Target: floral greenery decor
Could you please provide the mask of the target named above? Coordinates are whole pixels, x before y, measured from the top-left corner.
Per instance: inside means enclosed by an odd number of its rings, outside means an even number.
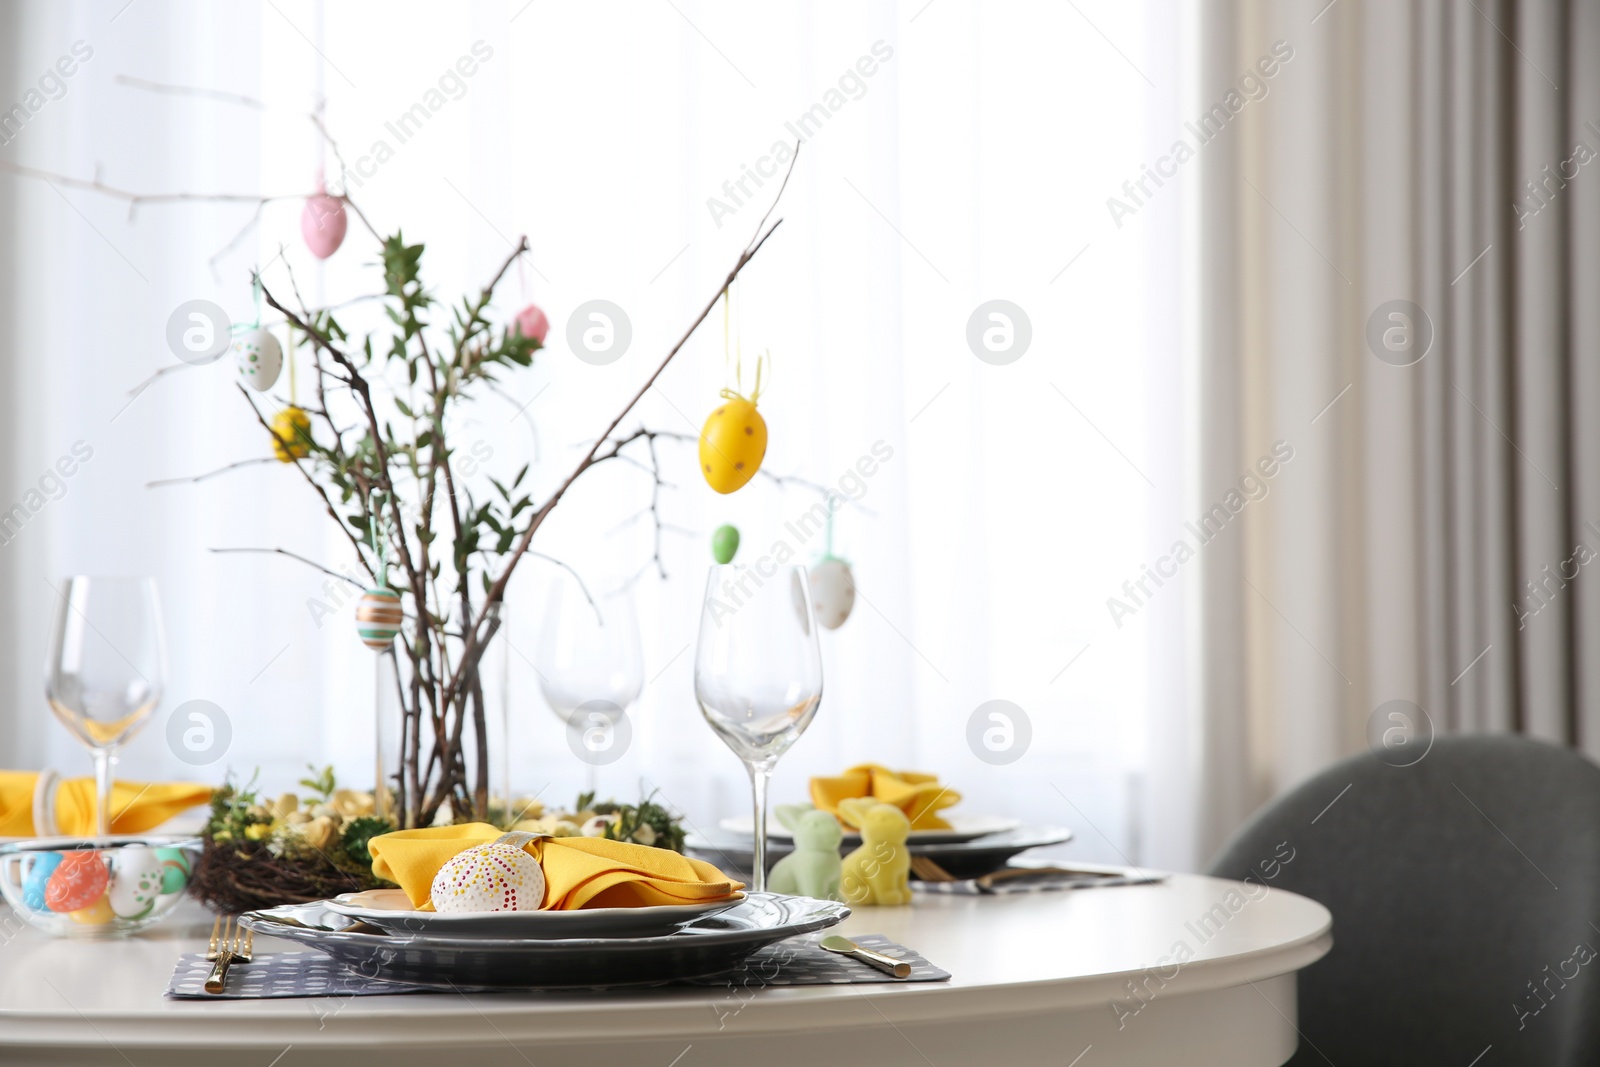
[[[396,828],[392,822],[376,817],[373,793],[337,788],[330,766],[300,781],[307,794],[284,793],[274,800],[263,796],[251,782],[239,787],[228,781],[214,794],[203,835],[205,845],[193,875],[194,894],[218,911],[235,912],[287,903],[302,903],[390,884],[373,877],[367,843],[373,837]]]
[[[394,823],[376,816],[374,794],[338,787],[331,767],[313,768],[299,783],[303,793],[286,792],[271,800],[250,782],[240,787],[228,781],[214,794],[203,834],[204,847],[193,876],[193,892],[204,903],[221,912],[239,912],[283,904],[316,901],[342,893],[391,886],[371,873],[370,839],[396,829]],[[648,795],[635,805],[595,800],[594,793],[584,793],[570,810],[547,810],[540,801],[525,798],[515,801],[511,820],[501,808],[489,811],[495,825],[558,837],[581,836],[599,837],[683,852],[685,833],[681,818]]]
[[[518,801],[516,805],[518,818],[507,825],[509,829],[548,834],[555,837],[588,836],[635,843],[680,852],[684,849],[685,831],[680,817],[654,800],[654,792],[635,805],[619,804],[614,800],[596,802],[594,792],[580,794],[572,811],[547,812],[539,801]]]

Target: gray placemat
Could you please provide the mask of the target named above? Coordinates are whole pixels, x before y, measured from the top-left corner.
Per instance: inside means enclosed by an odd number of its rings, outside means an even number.
[[[721,987],[742,985],[748,987],[943,981],[951,977],[950,973],[931,963],[918,953],[879,934],[856,935],[851,938],[859,945],[904,960],[912,965],[912,973],[907,979],[897,979],[869,965],[820,948],[816,943],[826,932],[792,939],[767,946],[746,959],[740,968],[723,974],[682,980],[678,984]]]
[[[250,964],[236,964],[229,969],[225,994],[205,994],[203,984],[212,967],[201,952],[180,955],[165,994],[178,999],[260,999],[264,998],[387,995],[435,991],[429,988],[373,979],[347,969],[320,952],[297,952],[257,953]],[[761,948],[733,971],[671,983],[715,988],[752,989],[774,986],[942,981],[952,976],[914,951],[876,934],[855,936],[856,943],[908,961],[913,967],[908,979],[896,979],[868,965],[819,948],[815,936],[794,938]]]
[[[972,896],[1022,894],[1102,887],[1154,884],[1166,880],[1166,874],[1130,870],[1125,872],[1075,871],[1056,871],[1052,869],[1020,868],[1005,868],[995,874],[1003,876],[1013,874],[1027,876],[1012,878],[989,876],[940,882],[913,880],[910,884],[914,891],[932,894]]]

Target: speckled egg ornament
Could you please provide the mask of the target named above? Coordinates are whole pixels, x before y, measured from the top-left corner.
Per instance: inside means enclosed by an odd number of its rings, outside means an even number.
[[[403,612],[399,593],[385,585],[367,589],[358,603],[356,613],[358,633],[366,646],[375,650],[387,649],[401,629],[403,621]]]
[[[302,237],[311,253],[319,259],[326,259],[335,253],[342,244],[347,231],[348,219],[343,201],[328,194],[324,191],[307,199],[301,218]]]
[[[699,457],[703,475],[708,485],[719,494],[730,494],[743,487],[759,471],[767,446],[767,427],[756,406],[755,400],[725,391],[725,400],[705,421],[699,443]]]
[[[826,629],[834,630],[842,626],[853,610],[855,595],[855,583],[849,564],[841,559],[828,556],[811,569],[809,576],[811,598],[818,623]]]
[[[259,392],[267,392],[276,382],[283,366],[283,354],[279,343],[272,333],[264,328],[256,327],[243,332],[233,340],[232,348],[240,374],[249,386]]]
[[[725,359],[734,370],[735,385],[721,390],[723,401],[705,420],[699,440],[699,461],[702,475],[709,486],[719,494],[731,494],[746,485],[755,475],[763,462],[768,442],[768,430],[764,418],[757,409],[762,390],[763,376],[770,357],[764,354],[756,359],[754,385],[747,395],[743,392],[742,354],[734,355],[730,348],[730,305],[729,290],[723,290]]]
[[[442,866],[431,885],[431,899],[435,910],[442,914],[505,911],[530,911],[539,909],[543,900],[545,880],[539,863],[522,848],[514,845],[492,842],[469,848],[453,857]]]

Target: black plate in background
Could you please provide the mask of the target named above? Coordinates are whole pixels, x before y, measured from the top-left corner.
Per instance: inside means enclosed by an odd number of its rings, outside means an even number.
[[[1074,831],[1061,826],[1033,825],[981,837],[965,842],[914,844],[909,847],[912,855],[930,857],[956,878],[974,878],[1003,868],[1015,856],[1029,849],[1062,844],[1072,839]],[[747,876],[753,866],[752,838],[748,835],[716,828],[709,832],[691,832],[687,836],[685,849],[688,854],[716,865],[726,873]],[[768,838],[768,870],[780,858],[793,852],[792,841]],[[841,855],[850,852],[854,846],[841,846]]]

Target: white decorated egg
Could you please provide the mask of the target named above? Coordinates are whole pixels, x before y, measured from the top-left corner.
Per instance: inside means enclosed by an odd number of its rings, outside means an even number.
[[[263,328],[257,327],[243,332],[234,339],[232,348],[240,374],[251,388],[264,393],[278,380],[283,361],[281,346],[271,332]]]
[[[436,911],[442,914],[505,911],[530,911],[539,909],[543,900],[545,881],[542,870],[537,861],[523,849],[514,845],[491,842],[469,848],[454,856],[441,867],[431,886],[431,900]]]
[[[856,592],[854,578],[848,563],[840,559],[829,557],[814,567],[809,574],[811,597],[816,617],[820,625],[831,630],[836,629],[844,623],[852,611]]]
[[[111,912],[124,919],[138,919],[148,914],[161,893],[165,876],[165,863],[154,849],[135,846],[119,850],[115,855],[115,869],[107,891]]]

